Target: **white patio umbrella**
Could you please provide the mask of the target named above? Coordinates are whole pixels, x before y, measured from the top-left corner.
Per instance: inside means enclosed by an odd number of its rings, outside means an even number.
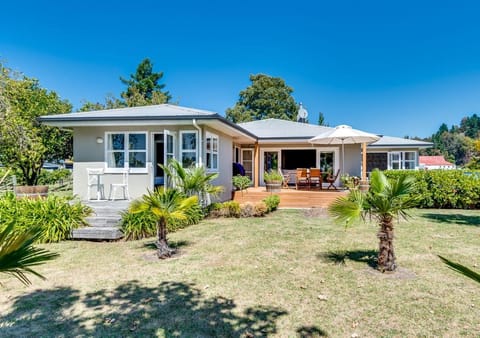
[[[340,125],[332,129],[316,136],[309,140],[309,143],[330,145],[335,144],[342,144],[342,173],[344,173],[344,145],[347,144],[372,143],[380,139],[380,137],[374,134],[368,133],[360,130],[354,129],[350,126],[346,125]]]

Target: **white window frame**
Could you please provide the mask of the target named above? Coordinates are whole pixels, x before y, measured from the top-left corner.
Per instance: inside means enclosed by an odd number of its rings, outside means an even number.
[[[183,167],[183,154],[186,153],[190,153],[194,151],[196,160],[194,164],[196,166],[200,163],[199,160],[199,138],[199,134],[198,130],[181,130],[179,136],[180,140],[179,145],[179,159],[178,159],[180,163]],[[183,147],[183,135],[186,134],[195,134],[196,142],[196,146],[194,150],[190,149],[184,150]]]
[[[104,136],[105,144],[104,160],[105,172],[108,173],[120,173],[127,169],[132,173],[148,173],[148,131],[107,131]],[[108,145],[109,135],[113,135],[116,134],[123,134],[125,139],[124,145],[124,149],[121,151],[116,149],[115,152],[124,152],[124,167],[120,168],[116,168],[108,167],[108,157],[110,153],[115,151],[108,149]],[[130,152],[145,152],[145,167],[137,168],[129,168],[129,158]],[[130,134],[145,134],[145,149],[135,149],[133,150],[129,149],[129,142],[128,142]]]
[[[252,148],[241,148],[240,157],[240,162],[244,167],[246,176],[250,177],[252,184],[253,185],[255,173],[255,166],[254,149]],[[248,160],[244,159],[244,151],[252,153],[251,154],[251,159]],[[247,170],[246,171],[244,163],[247,161],[251,162],[251,170]]]
[[[278,155],[278,169],[281,169],[282,157],[282,151],[281,153],[282,148],[265,148],[261,150],[260,155],[260,169],[259,178],[260,182],[264,182],[264,173],[266,169],[265,168],[265,153],[275,153],[275,151]]]
[[[388,152],[388,169],[390,170],[406,170],[406,166],[405,163],[408,162],[413,162],[413,168],[407,168],[410,169],[415,169],[417,166],[418,152],[416,151],[391,151],[393,152]],[[405,154],[408,153],[414,153],[414,159],[412,160],[406,160],[406,158]],[[392,166],[393,161],[394,162],[399,164],[399,168],[398,169],[394,169]],[[398,155],[398,160],[392,161],[392,156],[395,156],[393,155]]]
[[[205,167],[207,171],[212,172],[219,172],[219,153],[220,143],[219,136],[216,134],[210,132],[206,132],[205,137]],[[208,155],[210,155],[211,162],[209,167],[208,163]],[[208,149],[208,146],[210,140],[210,149]],[[216,140],[216,151],[214,146],[215,142]],[[216,160],[214,161],[215,156],[213,155],[216,155]]]

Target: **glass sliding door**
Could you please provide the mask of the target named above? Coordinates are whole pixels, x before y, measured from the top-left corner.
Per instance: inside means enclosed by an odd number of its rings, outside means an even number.
[[[326,179],[329,174],[334,175],[336,174],[339,168],[339,148],[333,147],[328,148],[324,148],[318,149],[317,157],[318,161],[318,166],[321,170],[322,174],[322,178],[324,185],[329,186],[325,183]],[[338,184],[338,178],[337,181]]]

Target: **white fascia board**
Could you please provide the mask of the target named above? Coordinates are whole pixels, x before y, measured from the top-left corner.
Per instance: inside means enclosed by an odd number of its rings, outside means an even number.
[[[141,120],[137,121],[133,120],[128,121],[65,121],[42,121],[42,124],[58,127],[98,127],[127,126],[140,126],[163,125],[192,125],[192,120]]]
[[[270,139],[260,139],[258,140],[258,144],[307,144],[310,146],[315,147],[315,145],[308,142],[308,138],[302,139],[279,139],[274,138]]]

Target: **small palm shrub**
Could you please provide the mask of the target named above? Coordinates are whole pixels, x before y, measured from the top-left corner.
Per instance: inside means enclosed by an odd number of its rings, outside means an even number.
[[[13,220],[17,231],[26,231],[33,227],[40,227],[42,230],[42,234],[36,237],[36,243],[44,243],[57,242],[69,238],[72,230],[87,224],[85,219],[93,211],[88,207],[83,205],[79,202],[74,203],[70,203],[69,199],[56,196],[49,196],[44,199],[31,199],[25,198],[17,199],[13,193],[8,193],[0,199],[0,228],[2,229]]]
[[[280,197],[277,195],[271,195],[262,200],[263,201],[267,208],[267,212],[271,212],[276,210],[277,209],[280,202]]]
[[[28,228],[24,231],[19,231],[16,227],[15,221],[9,221],[0,231],[0,272],[11,275],[20,280],[23,284],[27,285],[32,284],[26,274],[32,274],[42,279],[46,279],[32,268],[44,263],[57,257],[58,253],[53,253],[41,248],[36,248],[33,245],[42,234],[43,230],[38,226]]]
[[[126,241],[137,240],[152,237],[156,235],[156,221],[154,215],[145,211],[134,213],[129,210],[122,212],[121,229],[124,234],[124,238]],[[186,219],[170,219],[167,224],[167,231],[170,233],[184,228],[190,225],[197,224],[205,217],[201,207],[197,204],[185,211]]]

